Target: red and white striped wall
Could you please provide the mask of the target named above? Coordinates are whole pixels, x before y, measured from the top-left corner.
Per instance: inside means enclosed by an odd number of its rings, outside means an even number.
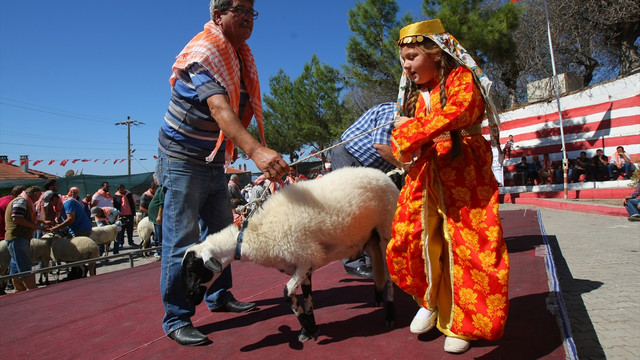
[[[588,157],[594,157],[596,149],[604,149],[605,155],[611,157],[617,146],[622,145],[630,156],[640,156],[640,72],[630,76],[595,85],[582,91],[561,97],[560,102],[562,110],[564,136],[568,159],[576,159],[581,151],[586,151]],[[541,156],[547,152],[552,160],[562,161],[562,142],[557,103],[554,96],[553,100],[530,104],[520,108],[500,113],[501,127],[501,149],[511,134],[514,138],[515,147],[511,152],[511,159],[505,159],[504,166],[510,169],[517,163],[522,156],[527,156],[530,162],[532,154]],[[488,129],[485,125],[485,136],[488,136]]]

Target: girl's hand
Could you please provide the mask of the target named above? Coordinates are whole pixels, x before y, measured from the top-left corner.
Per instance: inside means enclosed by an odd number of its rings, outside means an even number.
[[[405,122],[409,120],[411,118],[404,116],[400,116],[394,123],[394,127],[396,128],[403,124]]]

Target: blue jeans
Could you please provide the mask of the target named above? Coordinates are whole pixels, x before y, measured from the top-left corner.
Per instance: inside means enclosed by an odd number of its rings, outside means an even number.
[[[166,335],[191,323],[190,319],[195,313],[195,307],[188,304],[184,295],[181,274],[181,261],[187,249],[198,242],[207,235],[217,232],[233,223],[233,218],[225,173],[223,167],[212,167],[196,164],[170,157],[161,152],[157,172],[162,187],[162,191],[166,191],[163,210],[162,233],[161,278],[161,294],[165,311],[162,325]],[[229,265],[206,292],[204,301],[210,309],[215,309],[226,304],[233,296],[228,290],[232,285],[231,269]],[[198,229],[200,219],[202,228]]]
[[[635,198],[637,199],[628,199],[625,206],[627,211],[629,215],[630,216],[639,214],[638,207],[640,200],[640,199]]]
[[[162,225],[159,225],[154,223],[154,246],[161,246],[162,244]],[[157,255],[161,256],[161,249],[157,251]]]
[[[30,239],[24,239],[21,238],[8,241],[7,245],[9,252],[11,256],[10,267],[10,273],[12,274],[30,271],[32,270],[32,264],[29,256],[30,250]]]
[[[621,170],[629,177],[631,177],[631,176],[635,170],[635,168],[634,164],[629,162],[625,162],[622,166]],[[615,177],[614,176],[614,170],[620,169],[616,166],[617,165],[611,164],[607,165],[609,176],[611,178]]]

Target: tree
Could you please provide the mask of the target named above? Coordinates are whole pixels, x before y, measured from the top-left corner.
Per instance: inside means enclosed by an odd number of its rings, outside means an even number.
[[[396,43],[400,28],[404,25],[412,22],[412,18],[408,13],[399,22],[396,19],[399,8],[395,0],[366,0],[362,2],[357,2],[354,8],[349,10],[349,18],[348,23],[353,34],[350,38],[346,48],[348,64],[343,67],[348,86],[353,90],[351,104],[358,107],[357,112],[361,112],[381,102],[392,101],[397,97],[398,89],[398,82],[402,72],[398,56],[398,49]]]
[[[454,35],[482,68],[490,74],[493,80],[500,80],[506,88],[508,95],[507,107],[513,106],[517,101],[517,95],[518,79],[522,70],[522,66],[518,54],[518,45],[511,34],[518,28],[520,14],[522,9],[509,2],[502,4],[496,1],[476,0],[423,0],[423,12],[430,18],[437,18],[441,20],[446,31]],[[493,75],[486,69],[493,69]]]

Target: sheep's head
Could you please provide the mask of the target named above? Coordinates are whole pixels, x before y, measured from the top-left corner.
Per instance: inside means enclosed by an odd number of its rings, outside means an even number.
[[[196,249],[189,248],[183,258],[181,275],[183,283],[183,289],[186,300],[190,305],[195,306],[201,303],[208,288],[214,279],[214,275],[222,272],[222,266],[219,261],[213,258],[209,259],[205,262]]]

